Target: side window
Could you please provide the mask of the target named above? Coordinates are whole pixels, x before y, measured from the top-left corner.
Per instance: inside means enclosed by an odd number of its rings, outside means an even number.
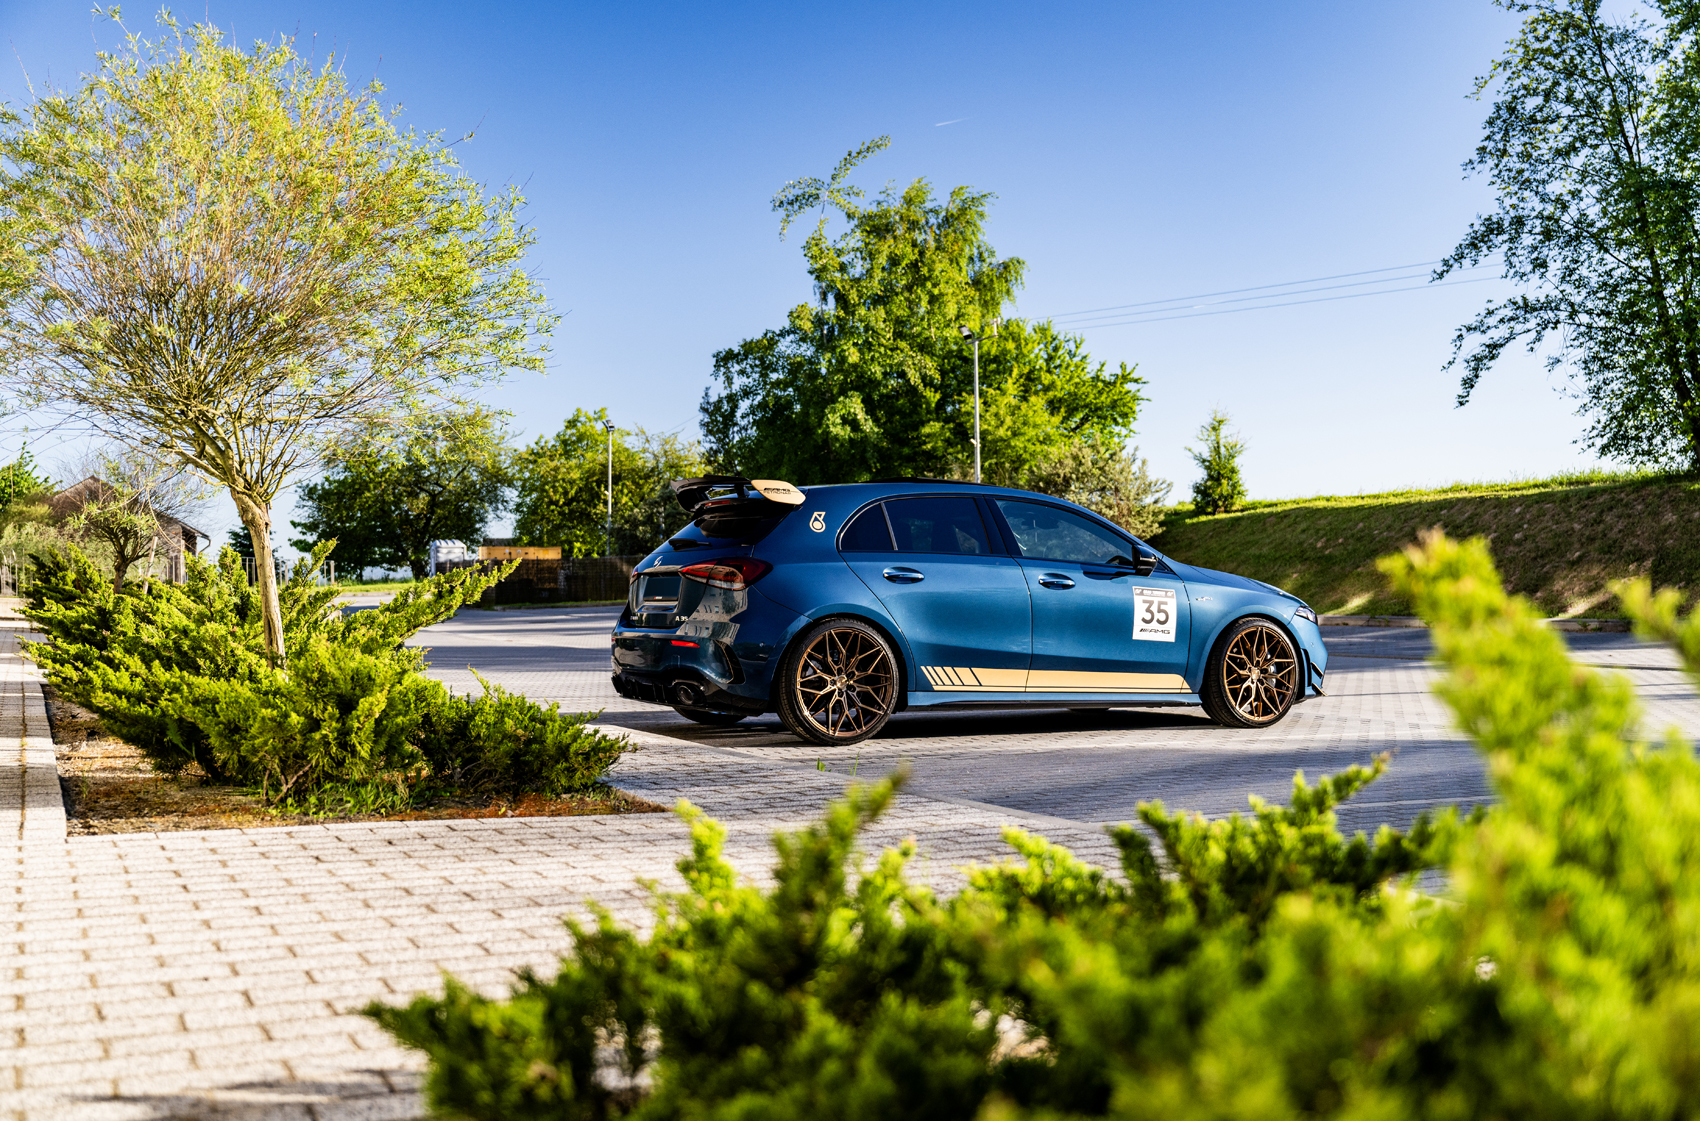
[[[975,500],[967,497],[893,499],[885,504],[895,538],[897,550],[901,552],[944,553],[983,555],[991,553],[987,534]]]
[[[840,550],[846,552],[893,552],[892,539],[881,504],[875,503],[856,516],[843,532],[840,542]]]
[[[1087,519],[1057,507],[1031,502],[998,500],[998,505],[1016,539],[1023,557],[1103,565],[1116,555],[1131,557],[1134,549],[1129,540]]]

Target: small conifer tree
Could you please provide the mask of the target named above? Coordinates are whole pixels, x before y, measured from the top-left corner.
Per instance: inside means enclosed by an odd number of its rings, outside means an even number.
[[[1243,440],[1225,433],[1230,417],[1219,409],[1213,411],[1211,418],[1199,431],[1198,438],[1205,445],[1201,450],[1187,448],[1204,474],[1193,486],[1193,503],[1196,512],[1202,514],[1231,513],[1245,502],[1246,492],[1238,460],[1246,447]]]

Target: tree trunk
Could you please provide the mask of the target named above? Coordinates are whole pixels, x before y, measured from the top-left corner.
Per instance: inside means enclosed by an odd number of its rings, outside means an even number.
[[[114,590],[121,592],[129,571],[140,558],[140,552],[132,553],[124,546],[129,542],[123,541],[113,541],[114,559]]]
[[[270,510],[248,497],[233,493],[239,514],[250,535],[254,553],[256,584],[260,598],[265,642],[279,669],[287,664],[277,580],[270,540]]]
[[[409,557],[412,574],[415,581],[424,581],[430,574],[428,570],[428,558],[420,556],[416,554]]]

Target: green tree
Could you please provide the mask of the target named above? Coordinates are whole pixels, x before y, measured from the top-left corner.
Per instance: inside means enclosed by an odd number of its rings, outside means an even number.
[[[997,319],[1022,282],[1026,264],[1017,258],[999,259],[983,232],[991,194],[958,187],[940,201],[925,180],[885,191],[868,205],[845,178],[859,161],[888,144],[883,137],[848,154],[827,180],[805,179],[790,183],[774,197],[783,235],[794,220],[819,207],[822,216],[802,247],[817,300],[792,308],[786,325],[717,353],[714,360],[715,385],[705,392],[700,412],[710,458],[723,469],[802,484],[853,481],[887,476],[963,474],[972,460],[972,351],[958,331]],[[1079,337],[1015,319],[981,349],[983,461],[986,477],[1019,482],[1041,461],[1071,440],[1096,435],[1120,445],[1131,434],[1144,382],[1124,363],[1115,373],[1090,360]],[[827,231],[829,209],[842,216],[848,228],[834,238]]]
[[[227,544],[240,558],[251,561],[255,558],[255,551],[251,534],[246,526],[238,526],[228,531],[227,536]]]
[[[1238,460],[1246,447],[1243,440],[1226,434],[1226,426],[1231,421],[1226,413],[1216,409],[1209,421],[1200,428],[1197,438],[1205,445],[1200,450],[1188,449],[1203,475],[1193,485],[1192,496],[1195,513],[1215,514],[1235,511],[1245,502],[1246,492]]]
[[[0,568],[15,579],[31,564],[31,556],[63,542],[64,536],[56,527],[47,501],[56,484],[42,473],[26,445],[12,462],[0,467]]]
[[[699,476],[707,470],[699,445],[670,435],[615,429],[613,443],[613,535],[611,544],[607,532],[609,440],[606,429],[607,411],[576,411],[556,434],[540,438],[514,456],[515,534],[523,544],[560,545],[567,556],[630,555],[648,552],[689,519],[677,505],[668,484],[673,479]]]
[[[506,491],[510,483],[508,436],[501,416],[483,408],[442,412],[422,419],[397,437],[370,438],[350,448],[333,452],[325,478],[298,488],[303,520],[290,523],[304,534],[290,543],[307,552],[319,541],[337,540],[336,558],[350,571],[371,566],[408,567],[417,581],[427,577],[431,542],[448,539],[475,544],[483,537],[488,522],[506,508]]]
[[[53,487],[52,479],[40,474],[32,454],[26,444],[13,461],[0,467],[0,518],[4,517],[15,508],[40,499]]]
[[[1113,521],[1137,537],[1151,537],[1161,527],[1159,508],[1172,490],[1172,483],[1151,476],[1148,461],[1138,456],[1137,449],[1119,447],[1094,437],[1069,443],[1038,463],[1025,485],[1031,489],[1071,501]]]
[[[95,450],[71,471],[80,481],[51,501],[62,531],[72,539],[104,546],[99,551],[110,560],[114,588],[122,588],[130,568],[147,558],[147,578],[154,576],[154,564],[172,522],[183,523],[203,510],[210,491],[201,481],[147,454],[120,447]]]
[[[1503,0],[1501,5],[1524,16],[1521,28],[1476,87],[1477,96],[1497,91],[1480,144],[1465,168],[1487,176],[1498,194],[1495,212],[1478,218],[1434,278],[1497,258],[1506,277],[1526,287],[1525,293],[1492,303],[1456,333],[1452,363],[1464,363],[1458,403],[1467,404],[1480,379],[1507,347],[1522,343],[1531,353],[1550,340],[1549,369],[1569,368],[1584,413],[1592,418],[1584,439],[1604,455],[1632,462],[1700,467],[1700,174],[1695,169],[1700,150],[1700,6],[1688,0],[1649,4],[1660,19],[1649,20],[1638,7],[1608,17],[1600,0]]]
[[[541,337],[553,327],[538,284],[522,267],[532,235],[516,221],[521,198],[512,190],[490,196],[461,173],[440,137],[399,130],[377,84],[351,92],[334,59],[317,69],[285,39],[239,51],[206,25],[184,32],[162,15],[166,33],[157,43],[132,36],[74,91],[50,94],[0,117],[0,379],[32,403],[51,404],[124,444],[174,461],[227,489],[256,546],[266,645],[281,665],[287,654],[269,539],[272,501],[321,454],[418,409],[426,399],[516,368],[542,369]]]

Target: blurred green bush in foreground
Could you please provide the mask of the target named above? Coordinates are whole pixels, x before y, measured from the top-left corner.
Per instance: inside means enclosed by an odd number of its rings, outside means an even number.
[[[487,1001],[448,979],[444,996],[366,1011],[430,1060],[426,1094],[442,1113],[475,1118],[1003,1119],[1122,1118],[1681,1118],[1700,1110],[1700,780],[1691,747],[1673,734],[1661,745],[1633,740],[1636,709],[1627,680],[1578,666],[1525,602],[1505,597],[1484,542],[1454,543],[1437,534],[1382,566],[1432,624],[1437,655],[1449,670],[1439,689],[1484,753],[1500,801],[1484,814],[1420,819],[1408,832],[1341,838],[1331,808],[1375,777],[1384,763],[1294,789],[1293,805],[1214,822],[1145,805],[1142,826],[1115,830],[1125,879],[1111,877],[1037,837],[1010,830],[1017,861],[973,870],[966,890],[945,902],[904,881],[908,845],[863,868],[854,853],[858,832],[892,800],[894,783],[855,789],[815,827],[778,838],[774,888],[741,885],[721,856],[722,829],[685,804],[695,849],[680,865],[688,891],[657,896],[655,932],[641,939],[604,916],[594,927],[570,926],[575,950],[552,979],[523,974],[509,1000]],[[1700,621],[1677,622],[1674,599],[1637,586],[1622,591],[1643,632],[1677,644],[1691,673],[1700,668]],[[1414,873],[1444,867],[1450,887],[1439,898],[1416,892]]]
[[[478,575],[468,568],[415,583],[378,608],[343,615],[331,606],[342,589],[313,581],[331,547],[328,543],[300,562],[280,591],[288,669],[279,669],[264,646],[259,599],[234,551],[225,548],[216,566],[188,556],[185,583],[127,583],[120,591],[75,547],[40,554],[26,593],[26,614],[47,639],[26,646],[58,692],[98,714],[109,731],[139,748],[168,774],[195,763],[213,780],[254,787],[269,801],[313,812],[396,810],[424,794],[450,789],[469,793],[562,795],[592,788],[623,750],[624,742],[586,729],[587,716],[563,714],[485,684],[483,697],[460,698],[424,675],[424,650],[403,643],[419,630],[448,618],[512,567]]]

